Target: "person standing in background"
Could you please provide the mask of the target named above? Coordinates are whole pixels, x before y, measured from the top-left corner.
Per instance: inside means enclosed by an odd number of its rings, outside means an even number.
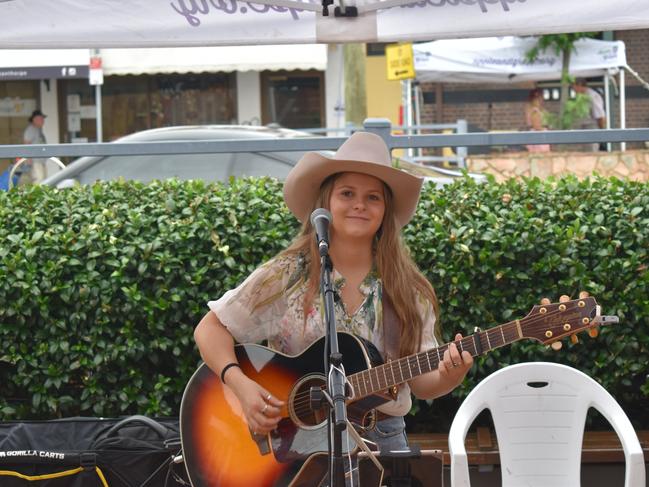
[[[39,109],[34,110],[29,118],[29,123],[24,132],[23,137],[23,144],[46,144],[46,139],[43,132],[43,127],[47,116]],[[37,183],[43,180],[47,176],[46,165],[46,159],[31,159],[31,183]]]
[[[531,90],[528,96],[528,102],[525,108],[525,114],[526,118],[527,130],[534,131],[541,131],[546,130],[543,121],[543,94],[541,88],[536,88]],[[526,146],[529,152],[548,152],[552,149],[549,144],[531,144]]]
[[[590,109],[587,117],[580,121],[576,129],[606,129],[606,114],[603,97],[595,90],[589,87],[586,80],[582,78],[577,78],[572,86],[576,93],[585,95],[589,98],[590,104]],[[601,149],[605,150],[605,144],[593,143],[591,148],[592,152]]]

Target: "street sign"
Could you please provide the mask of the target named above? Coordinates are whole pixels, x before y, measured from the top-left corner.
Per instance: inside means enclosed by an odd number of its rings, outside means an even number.
[[[89,85],[103,85],[103,74],[102,61],[101,57],[97,56],[93,56],[90,58],[89,69]]]
[[[388,80],[396,80],[411,79],[415,77],[414,60],[412,45],[411,43],[404,43],[386,46],[386,54],[387,76]]]

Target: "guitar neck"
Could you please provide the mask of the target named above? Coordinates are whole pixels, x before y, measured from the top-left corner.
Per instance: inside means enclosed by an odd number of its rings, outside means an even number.
[[[450,342],[437,348],[407,356],[351,375],[347,377],[355,391],[355,399],[359,399],[370,395],[384,392],[392,387],[406,382],[416,377],[437,369],[439,364],[443,359],[444,352],[449,348]],[[519,319],[511,322],[500,325],[485,331],[481,331],[454,342],[460,352],[466,351],[475,357],[522,339],[523,335]]]

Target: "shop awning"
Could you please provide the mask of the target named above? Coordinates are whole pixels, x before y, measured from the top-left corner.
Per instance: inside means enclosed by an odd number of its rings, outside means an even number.
[[[206,47],[165,48],[111,49],[102,49],[101,53],[104,75],[216,72],[279,70],[308,70],[313,69],[325,71],[327,62],[327,45],[295,45],[285,46],[263,45],[261,46],[228,46]]]
[[[0,50],[0,81],[21,80],[88,78],[89,74],[89,60],[90,54],[88,49],[70,49],[52,50],[45,49],[41,50]]]

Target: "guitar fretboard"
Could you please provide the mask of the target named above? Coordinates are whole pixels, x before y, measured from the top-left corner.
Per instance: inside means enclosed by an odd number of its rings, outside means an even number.
[[[392,387],[406,382],[418,376],[435,370],[443,359],[444,352],[450,347],[449,343],[433,349],[415,354],[374,367],[347,377],[355,391],[355,399],[357,399],[388,390]],[[519,340],[523,338],[521,330],[520,321],[516,320],[471,335],[454,342],[460,352],[467,351],[474,357]]]

